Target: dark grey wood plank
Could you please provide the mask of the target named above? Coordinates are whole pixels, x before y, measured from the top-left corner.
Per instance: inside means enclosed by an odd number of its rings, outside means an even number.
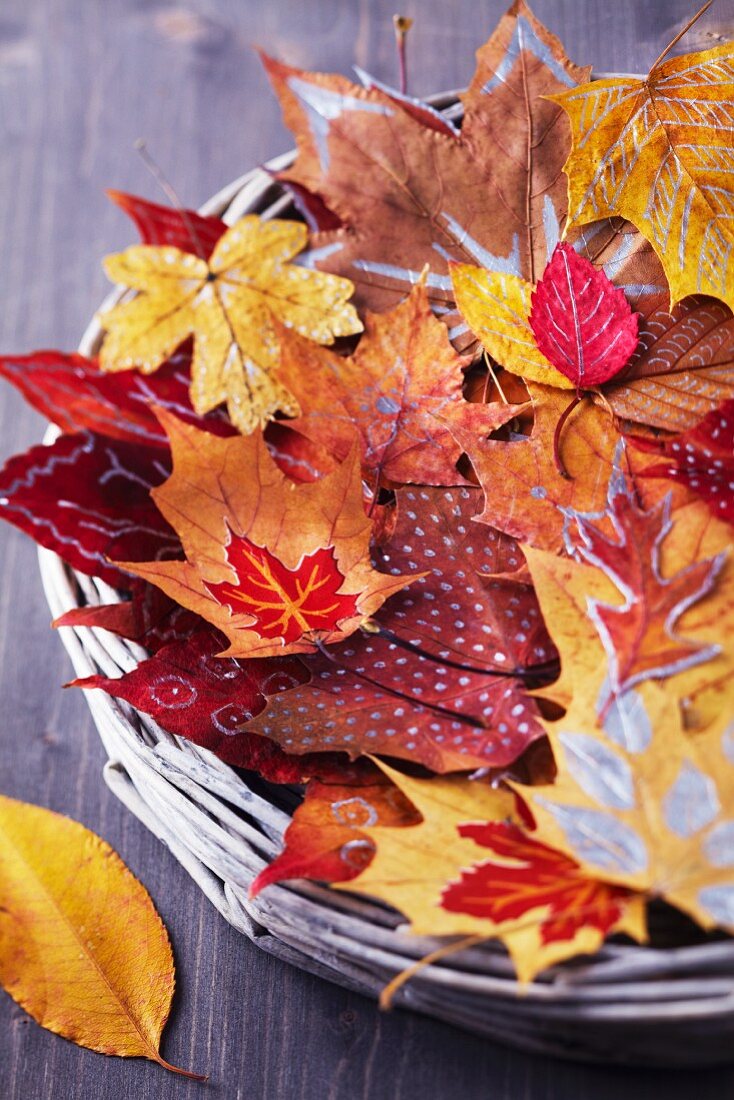
[[[718,1100],[734,1087],[734,1072],[654,1073],[566,1065],[508,1051],[433,1022],[404,1014],[382,1015],[366,1000],[311,978],[259,953],[224,924],[171,857],[110,795],[100,780],[104,756],[81,695],[59,689],[71,671],[60,644],[50,633],[32,545],[10,528],[0,529],[0,791],[71,814],[109,839],[148,887],[172,933],[178,964],[178,993],[164,1048],[170,1061],[211,1073],[207,1087],[171,1078],[154,1066],[100,1057],[43,1032],[5,995],[0,995],[0,1088],[12,1099],[210,1096],[316,1100],[482,1098],[497,1100],[614,1100],[620,1097]],[[346,71],[356,62],[384,80],[393,78],[392,0],[189,0],[178,5],[164,0],[5,0],[0,18],[0,348],[12,353],[43,346],[72,348],[105,289],[98,258],[131,240],[129,227],[101,193],[106,185],[158,196],[131,147],[142,135],[187,203],[197,204],[235,175],[287,147],[289,141],[250,45],[254,41],[298,65]],[[644,70],[692,10],[688,0],[536,0],[536,12],[564,37],[571,56],[600,70]],[[407,0],[402,10],[417,19],[411,42],[413,88],[421,94],[468,80],[474,50],[493,27],[504,6],[501,0]],[[43,424],[5,388],[0,395],[0,458],[39,440]],[[734,1],[719,0],[688,41],[700,49],[734,33]]]

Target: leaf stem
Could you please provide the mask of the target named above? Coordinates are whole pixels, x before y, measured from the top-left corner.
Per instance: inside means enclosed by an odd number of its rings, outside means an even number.
[[[560,449],[562,434],[567,421],[572,413],[583,399],[583,393],[577,393],[560,416],[556,426],[553,438],[553,458],[554,464],[560,476],[567,480],[572,480],[571,476],[567,470],[561,458]]]
[[[413,24],[413,19],[397,14],[393,16],[393,21],[398,60],[399,74],[399,89],[402,95],[407,94],[408,81],[407,66],[406,41],[408,32]]]
[[[677,34],[661,53],[651,67],[648,74],[648,78],[660,64],[666,56],[704,14],[710,7],[714,0],[707,0],[707,2],[703,5]]]
[[[139,139],[133,144],[146,167],[161,188],[175,210],[179,215],[194,244],[197,255],[203,262],[207,263],[207,256],[193,222],[174,188],[163,172],[160,166],[149,152],[144,139]]]
[[[553,660],[526,668],[521,666],[513,669],[488,668],[464,663],[447,658],[442,658],[399,636],[389,629],[375,622],[371,621],[376,629],[370,629],[368,633],[380,636],[403,649],[425,659],[445,667],[476,674],[497,677],[524,679],[534,679],[545,671],[551,672],[558,669],[558,660]]]

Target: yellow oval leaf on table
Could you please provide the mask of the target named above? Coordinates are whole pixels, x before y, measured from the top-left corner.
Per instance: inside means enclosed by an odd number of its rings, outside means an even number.
[[[531,306],[532,284],[517,276],[485,269],[467,264],[451,264],[450,268],[456,304],[467,323],[493,360],[510,372],[532,381],[564,389],[573,389],[573,383],[553,367],[537,346],[528,320]]]
[[[100,354],[100,367],[107,372],[137,368],[146,374],[156,371],[190,335],[194,338],[191,392],[193,408],[202,415],[225,401],[233,423],[246,435],[265,423],[279,410],[292,417],[299,414],[298,402],[278,379],[278,347],[273,318],[318,343],[332,343],[336,337],[354,334],[363,329],[354,307],[348,303],[354,287],[348,279],[288,263],[307,244],[307,229],[300,223],[275,220],[263,223],[256,215],[245,216],[229,228],[216,244],[208,261],[172,246],[137,245],[107,258],[105,268],[108,278],[138,293],[100,315],[100,322],[107,333]]]
[[[169,1065],[159,1054],[160,1037],[170,1009],[175,982],[173,956],[167,932],[148,894],[109,845],[77,822],[43,808],[0,796],[0,981],[9,994],[43,1027],[100,1053],[147,1058],[186,1076],[197,1076]]]

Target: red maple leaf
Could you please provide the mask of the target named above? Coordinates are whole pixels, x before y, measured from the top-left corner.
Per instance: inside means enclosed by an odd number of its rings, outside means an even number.
[[[175,641],[184,641],[204,624],[198,616],[177,604],[155,586],[133,579],[130,585],[132,593],[131,599],[112,604],[94,605],[72,608],[53,622],[53,627],[72,626],[86,626],[104,629],[137,643],[153,653]]]
[[[459,881],[448,885],[442,893],[441,906],[447,910],[489,919],[498,924],[510,921],[519,921],[531,913],[540,924],[541,942],[545,944],[572,939],[581,928],[591,926],[606,934],[620,918],[630,891],[587,876],[576,862],[562,853],[534,839],[517,826],[503,823],[462,824],[458,830],[461,835],[492,851],[499,861],[489,859],[462,871]]]
[[[560,243],[556,247],[551,258],[533,292],[529,322],[538,347],[553,366],[576,385],[578,392],[605,383],[625,366],[636,348],[638,336],[638,317],[633,314],[622,290],[614,287],[605,273],[595,267],[568,244]]]
[[[706,502],[713,515],[734,525],[734,400],[727,400],[706,416],[693,428],[675,437],[657,440],[633,437],[634,445],[643,452],[661,454],[667,461],[644,468],[644,477],[668,478],[683,484]]]
[[[137,227],[143,244],[172,246],[200,255],[203,260],[208,258],[217,242],[227,229],[227,225],[217,217],[201,215],[194,211],[156,204],[134,195],[114,190],[107,190],[108,197],[130,217]]]
[[[253,626],[261,637],[290,643],[306,635],[335,630],[343,620],[357,613],[357,596],[339,592],[345,578],[338,568],[333,547],[320,548],[303,556],[296,569],[290,569],[265,547],[260,547],[247,538],[234,534],[229,528],[229,541],[226,547],[226,559],[237,580],[218,583],[204,582],[206,587],[219,603],[229,608],[233,615],[243,612],[255,619]]]

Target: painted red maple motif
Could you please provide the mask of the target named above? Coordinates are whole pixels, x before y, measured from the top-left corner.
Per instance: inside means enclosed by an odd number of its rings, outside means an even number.
[[[629,890],[587,877],[575,860],[529,836],[517,826],[504,823],[490,822],[460,825],[459,833],[491,851],[500,860],[488,859],[462,871],[460,880],[447,886],[442,895],[441,907],[452,912],[461,912],[489,919],[498,924],[521,919],[537,910],[544,910],[535,917],[540,922],[541,942],[548,943],[573,939],[578,931],[589,925],[607,933],[622,915],[624,901],[630,894]]]
[[[553,366],[576,385],[579,391],[602,384],[617,374],[628,362],[637,345],[638,337],[638,317],[632,311],[622,290],[614,287],[604,272],[596,268],[568,244],[560,243],[556,247],[542,277],[533,291],[529,321],[537,346]]]
[[[230,532],[230,541],[226,549],[227,560],[238,580],[214,584],[206,581],[206,587],[219,603],[228,607],[233,614],[245,613],[254,619],[255,628],[261,637],[269,639],[282,639],[286,645],[308,634],[333,630],[345,619],[357,613],[357,596],[340,593],[344,578],[337,566],[333,547],[324,547],[303,556],[297,568],[291,570],[266,548],[258,546],[250,540]]]
[[[660,454],[666,461],[644,469],[644,477],[669,478],[684,485],[705,501],[715,516],[734,525],[734,400],[728,400],[706,416],[693,428],[673,438],[657,440],[633,438],[634,445],[645,452]]]

